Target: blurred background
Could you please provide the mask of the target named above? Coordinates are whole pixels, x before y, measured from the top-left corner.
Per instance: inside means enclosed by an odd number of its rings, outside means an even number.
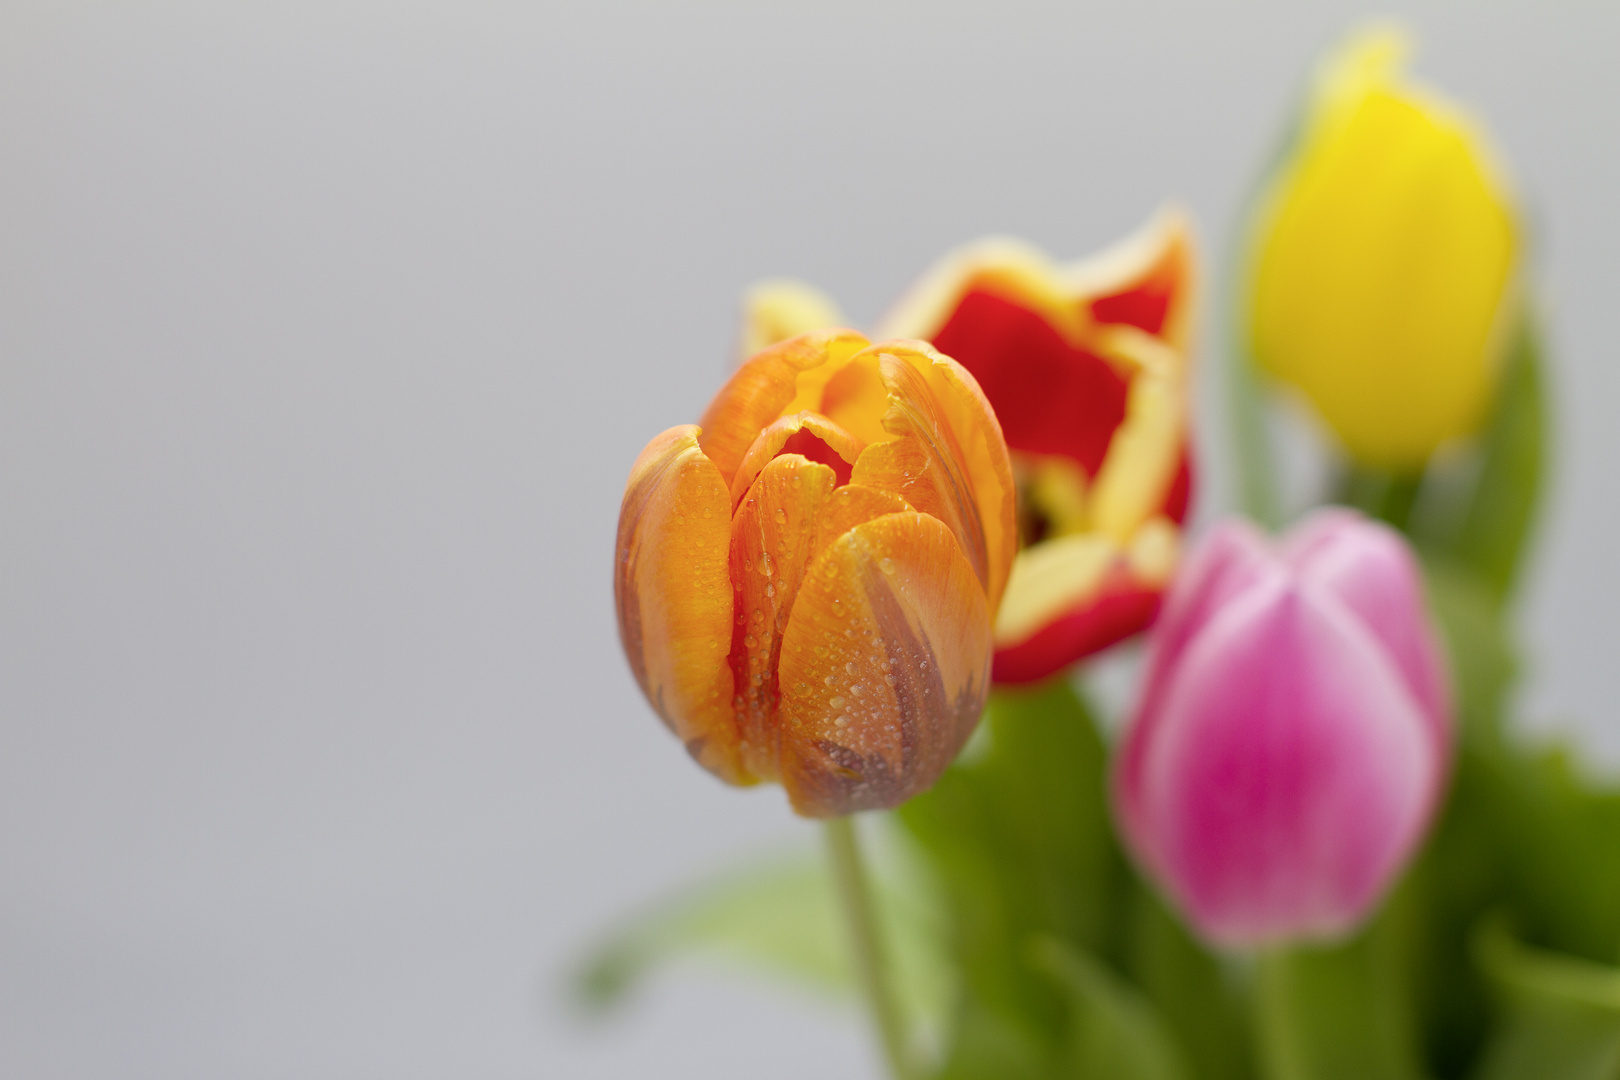
[[[864,1026],[854,1013],[701,969],[662,976],[622,1015],[590,1025],[569,1011],[562,979],[594,931],[680,884],[746,854],[816,842],[776,790],[729,791],[693,766],[640,700],[616,644],[608,580],[612,536],[625,472],[649,436],[696,417],[730,366],[739,291],[761,276],[791,274],[819,283],[867,323],[944,249],[988,232],[1013,232],[1069,258],[1116,240],[1173,197],[1197,213],[1212,270],[1227,260],[1236,217],[1314,55],[1368,10],[1352,4],[704,4],[8,3],[0,7],[0,1075],[40,1078],[875,1077]],[[1422,37],[1417,71],[1486,118],[1530,205],[1556,368],[1557,473],[1521,620],[1531,648],[1523,711],[1538,730],[1572,732],[1606,768],[1620,764],[1620,565],[1611,552],[1620,521],[1620,322],[1620,141],[1620,8],[1393,4]],[[1217,379],[1218,304],[1208,300],[1202,342],[1202,520],[1231,504]]]

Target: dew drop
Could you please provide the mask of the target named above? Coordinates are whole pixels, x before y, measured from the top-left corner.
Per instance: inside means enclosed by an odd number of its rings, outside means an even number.
[[[846,700],[841,696],[834,696],[829,701],[829,705],[835,709],[840,709],[846,704]]]
[[[747,635],[744,639],[744,643],[749,648],[754,648],[757,644],[757,639],[752,635]]]
[[[712,508],[705,506],[702,512],[702,516],[706,519],[712,518]]]
[[[774,513],[775,520],[780,524],[786,524],[788,519],[787,514],[784,508],[778,507]]]
[[[854,674],[857,669],[856,665],[853,661],[845,663],[845,671],[849,674]]]
[[[879,560],[879,566],[882,572],[887,575],[895,574],[896,566],[892,559],[885,556]]]
[[[865,687],[859,684],[852,684],[849,688],[851,694],[857,697],[862,697],[865,693]]]
[[[850,718],[846,715],[841,715],[834,721],[835,727],[842,729],[847,727],[850,723]]]
[[[891,674],[885,674],[884,679],[885,683],[891,688],[896,686],[897,679]]]

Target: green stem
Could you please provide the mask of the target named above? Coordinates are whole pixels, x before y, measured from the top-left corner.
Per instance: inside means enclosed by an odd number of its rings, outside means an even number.
[[[1238,475],[1240,506],[1247,515],[1268,530],[1275,530],[1282,525],[1275,471],[1266,433],[1262,389],[1245,348],[1234,331],[1229,340],[1226,387]]]
[[[1254,989],[1257,1048],[1265,1080],[1424,1080],[1413,1019],[1406,938],[1409,901],[1398,893],[1374,921],[1352,940],[1332,945],[1296,945],[1263,950],[1257,958]]]
[[[897,1080],[909,1080],[913,1076],[902,1019],[894,996],[880,934],[870,884],[860,853],[853,818],[840,817],[825,821],[825,837],[836,886],[848,928],[859,978],[892,1075]]]
[[[1350,462],[1340,481],[1338,501],[1357,508],[1409,534],[1413,514],[1422,486],[1423,472],[1407,473],[1389,472]]]

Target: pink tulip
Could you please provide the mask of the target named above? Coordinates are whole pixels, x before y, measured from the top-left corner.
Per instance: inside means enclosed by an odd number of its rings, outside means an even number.
[[[1115,763],[1114,802],[1126,842],[1146,870],[1209,942],[1228,947],[1339,937],[1357,927],[1411,856],[1435,811],[1446,775],[1451,737],[1449,690],[1415,560],[1399,533],[1348,510],[1329,509],[1310,516],[1275,545],[1242,520],[1224,522],[1202,543],[1174,584],[1154,632],[1144,693]]]

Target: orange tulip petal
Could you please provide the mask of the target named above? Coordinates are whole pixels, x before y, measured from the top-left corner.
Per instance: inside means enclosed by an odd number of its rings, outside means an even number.
[[[797,813],[819,818],[894,806],[932,785],[966,741],[982,710],[988,685],[991,642],[990,614],[981,585],[950,531],[937,520],[916,512],[902,512],[867,521],[841,536],[811,562],[783,635],[779,671],[782,781]]]
[[[814,550],[817,554],[856,526],[883,516],[913,509],[904,499],[894,493],[854,484],[837,488],[823,509],[819,520]]]
[[[965,457],[964,461],[984,532],[991,575],[987,590],[991,611],[997,609],[1018,547],[1016,487],[1008,451],[997,416],[972,374],[958,362],[925,346],[897,353],[925,376]]]
[[[699,447],[699,427],[685,424],[667,431],[650,442],[632,468],[621,509],[616,548],[614,587],[621,641],[639,685],[659,715],[702,765],[731,783],[749,783],[755,780],[740,764],[732,705],[733,673],[728,663],[733,607],[729,553],[731,503],[724,478]]]
[[[714,397],[700,422],[703,433],[699,444],[729,484],[758,434],[778,418],[798,394],[799,375],[856,353],[867,344],[865,337],[848,330],[826,330],[804,334],[771,347],[745,362]]]
[[[775,721],[777,688],[776,671],[782,638],[803,574],[817,546],[818,530],[837,480],[832,469],[797,455],[786,455],[770,460],[747,491],[732,521],[730,545],[731,575],[736,601],[731,640],[731,662],[735,680],[735,705],[743,761],[752,775],[775,779],[779,752]]]
[[[811,412],[801,412],[776,420],[762,431],[747,450],[731,482],[731,497],[735,506],[769,462],[781,453],[795,453],[828,466],[846,483],[864,445],[828,417]]]
[[[987,530],[969,466],[971,460],[927,376],[918,369],[931,366],[934,356],[920,352],[921,347],[887,343],[869,350],[878,354],[883,380],[889,391],[889,406],[883,425],[895,438],[868,446],[856,464],[851,482],[897,493],[918,510],[944,522],[956,537],[961,551],[975,571],[987,595],[998,599],[1012,554],[1008,541],[1013,535],[1011,470],[1003,455],[999,463],[1006,473],[995,482],[1006,487],[986,495],[995,508],[994,524]],[[997,563],[992,564],[989,538],[995,535]],[[990,460],[983,447],[977,447],[980,461]]]
[[[865,444],[887,441],[890,437],[883,422],[888,406],[889,391],[881,376],[877,354],[868,349],[856,355],[829,375],[814,408],[834,420]]]

